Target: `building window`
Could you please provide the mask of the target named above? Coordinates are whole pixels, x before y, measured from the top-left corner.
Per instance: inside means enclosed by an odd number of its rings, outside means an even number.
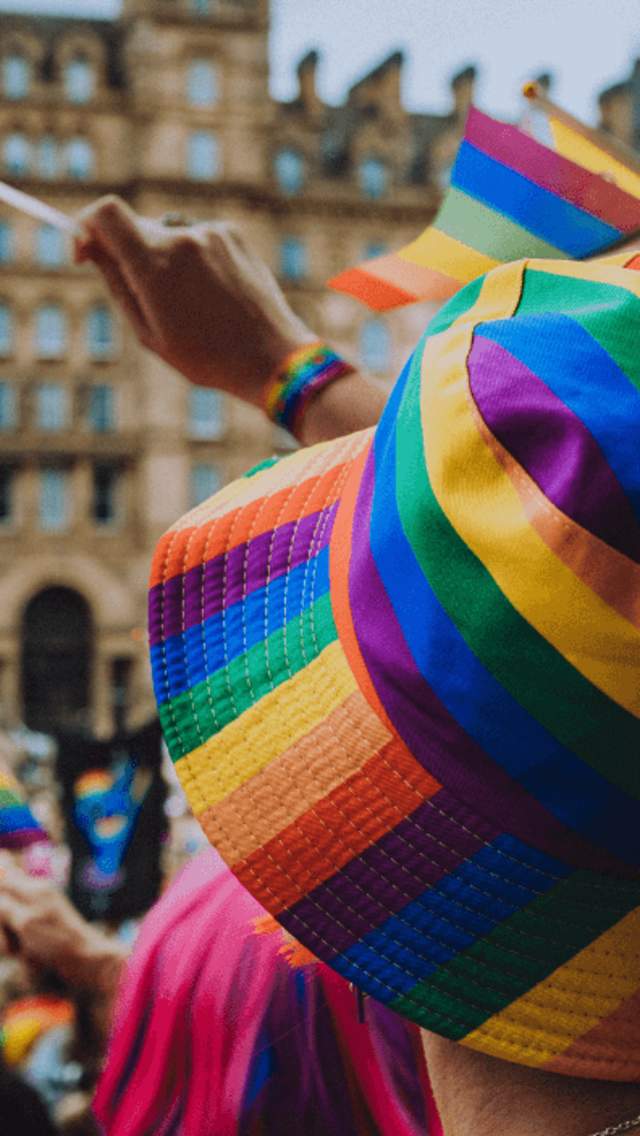
[[[0,264],[8,264],[14,259],[13,225],[7,219],[0,219]]]
[[[58,304],[47,304],[41,306],[36,313],[36,351],[39,358],[54,359],[62,357],[66,349],[67,330],[65,313]]]
[[[114,524],[118,517],[118,492],[120,480],[120,470],[116,466],[105,464],[94,465],[93,474],[92,519],[96,525],[103,526]]]
[[[70,177],[77,180],[86,180],[92,177],[94,173],[94,154],[92,145],[87,139],[77,136],[68,142],[66,150],[66,159],[67,171]]]
[[[198,180],[205,180],[215,178],[219,172],[219,152],[217,136],[212,132],[208,131],[195,131],[190,134],[188,141],[188,173],[191,178]]]
[[[56,432],[62,430],[68,425],[69,402],[67,389],[59,383],[43,382],[38,385],[36,392],[36,424],[39,429]]]
[[[40,176],[47,179],[52,179],[58,176],[59,170],[59,158],[57,140],[51,135],[45,135],[39,141],[37,145],[37,170]]]
[[[28,174],[30,163],[30,145],[26,137],[22,133],[14,132],[7,136],[4,146],[4,163],[6,171],[10,174],[16,176],[22,176]]]
[[[64,530],[68,526],[70,513],[69,474],[67,470],[53,467],[48,467],[40,470],[39,517],[41,529],[52,532]]]
[[[14,384],[6,381],[0,381],[0,430],[6,431],[16,428],[18,419],[17,410],[17,392]]]
[[[304,243],[299,237],[287,236],[282,239],[280,245],[280,272],[283,278],[292,281],[299,281],[307,275],[307,251]]]
[[[274,165],[276,178],[281,189],[286,193],[292,195],[300,192],[303,187],[305,174],[303,157],[297,150],[287,148],[279,151],[275,156]]]
[[[363,252],[363,259],[373,259],[384,255],[387,251],[387,247],[384,243],[377,241],[369,241],[365,246]]]
[[[14,508],[13,504],[15,473],[14,469],[10,466],[0,466],[0,526],[5,526],[10,524],[13,520]]]
[[[189,0],[189,6],[192,13],[202,16],[211,14],[212,8],[212,0]]]
[[[38,226],[36,233],[36,259],[38,264],[45,267],[60,267],[66,261],[66,246],[64,234],[53,226],[46,224]]]
[[[87,417],[89,426],[95,433],[109,433],[115,428],[115,404],[113,387],[107,384],[95,384],[89,388],[88,409]]]
[[[70,60],[65,68],[64,79],[65,92],[68,100],[75,104],[84,104],[90,101],[93,96],[95,87],[95,73],[92,64],[85,58],[79,56]]]
[[[87,318],[87,349],[91,358],[97,360],[104,360],[112,357],[114,350],[114,338],[113,317],[110,309],[104,304],[97,304],[90,311]]]
[[[31,78],[31,64],[22,54],[14,53],[5,57],[3,61],[3,88],[5,96],[12,100],[22,100],[28,96]]]
[[[191,386],[189,390],[189,434],[191,438],[199,440],[217,440],[224,434],[223,397],[218,391],[201,387]]]
[[[371,199],[378,199],[384,196],[388,187],[388,171],[386,165],[381,159],[374,157],[367,157],[361,163],[359,169],[359,181],[361,190],[365,196]]]
[[[6,357],[11,354],[13,347],[13,316],[8,304],[5,302],[0,302],[0,357]]]
[[[218,491],[221,486],[222,481],[218,467],[212,463],[197,463],[192,467],[191,476],[191,506],[194,507],[200,504]]]
[[[195,107],[209,107],[215,105],[218,99],[218,80],[216,67],[211,61],[199,59],[191,62],[188,69],[187,80],[187,97],[190,104]]]
[[[364,366],[369,370],[376,373],[387,371],[390,367],[391,344],[390,335],[387,325],[380,319],[372,318],[362,325],[360,337],[360,353]]]

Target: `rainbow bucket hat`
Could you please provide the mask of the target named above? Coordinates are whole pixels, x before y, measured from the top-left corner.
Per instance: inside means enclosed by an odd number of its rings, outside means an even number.
[[[249,891],[302,945],[364,991],[421,1026],[488,1054],[547,1070],[611,1080],[640,1080],[640,277],[617,258],[586,264],[531,260],[499,267],[463,290],[436,316],[397,382],[378,427],[299,452],[248,474],[187,515],[161,541],[154,560],[150,601],[150,630],[155,689],[165,737],[191,805],[211,841]]]

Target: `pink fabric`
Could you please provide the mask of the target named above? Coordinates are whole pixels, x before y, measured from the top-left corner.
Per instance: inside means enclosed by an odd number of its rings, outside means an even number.
[[[424,1070],[417,1029],[376,1004],[367,1004],[365,1025],[358,1021],[355,999],[345,981],[320,963],[296,973],[282,957],[280,933],[255,935],[253,921],[265,913],[209,849],[189,864],[145,920],[117,1000],[112,1040],[93,1107],[105,1136],[269,1136],[303,1130],[311,1136],[332,1132],[345,1136],[423,1136],[427,1129],[426,1089],[418,1084]]]

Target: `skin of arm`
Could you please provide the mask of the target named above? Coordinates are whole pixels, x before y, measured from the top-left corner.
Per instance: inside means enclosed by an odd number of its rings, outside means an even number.
[[[75,254],[77,263],[92,261],[101,272],[114,298],[133,328],[140,343],[182,373],[192,384],[215,387],[262,408],[264,387],[288,355],[318,337],[293,313],[276,281],[264,262],[249,248],[238,228],[221,222],[174,228],[140,217],[116,196],[101,199],[79,216]],[[355,372],[322,389],[309,405],[299,431],[299,439],[305,446],[376,424],[387,397],[383,386]]]

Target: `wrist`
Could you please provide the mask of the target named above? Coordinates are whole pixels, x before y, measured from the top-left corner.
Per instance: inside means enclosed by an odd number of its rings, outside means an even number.
[[[325,343],[317,339],[300,345],[283,357],[273,371],[264,386],[262,395],[263,407],[271,420],[297,436],[301,434],[303,421],[310,404],[324,391],[338,380],[355,373],[355,368],[344,360]]]

